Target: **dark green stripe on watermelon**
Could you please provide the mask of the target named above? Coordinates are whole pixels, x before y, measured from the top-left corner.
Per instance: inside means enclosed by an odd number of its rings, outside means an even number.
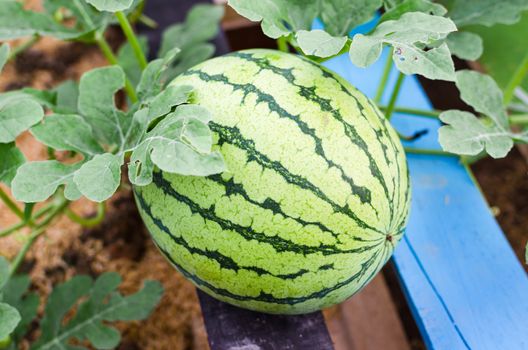
[[[309,246],[297,244],[277,236],[269,236],[255,231],[250,227],[245,227],[220,217],[215,214],[214,205],[208,208],[203,208],[188,197],[176,191],[168,180],[166,180],[161,172],[156,171],[153,175],[153,183],[167,195],[188,206],[192,213],[198,214],[205,219],[217,223],[223,230],[227,230],[235,232],[247,240],[254,240],[271,245],[277,252],[292,252],[305,255],[309,254],[320,253],[324,255],[362,253],[371,249],[378,247],[379,243],[369,246],[363,246],[359,248],[353,249],[342,250],[332,245]]]

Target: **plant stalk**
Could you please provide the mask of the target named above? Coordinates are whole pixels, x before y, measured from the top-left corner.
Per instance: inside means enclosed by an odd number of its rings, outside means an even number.
[[[279,50],[283,52],[289,52],[288,44],[287,41],[286,37],[282,36],[277,39],[277,45]]]
[[[69,203],[69,201],[63,198],[53,209],[45,219],[32,231],[24,244],[14,259],[11,264],[9,276],[12,277],[16,272],[23,260],[25,256],[37,238],[43,233],[54,218],[66,208]]]
[[[397,80],[391,95],[389,103],[385,112],[385,114],[386,118],[390,120],[394,111],[395,105],[397,101],[405,76],[403,73],[399,72]]]
[[[521,85],[525,78],[528,74],[528,52],[524,58],[521,64],[516,71],[514,75],[508,84],[504,92],[503,102],[505,106],[508,106],[512,100],[514,96],[515,90],[517,87]]]
[[[26,226],[28,226],[28,223],[23,220],[1,231],[0,232],[0,238],[3,237],[7,236],[16,231]],[[34,222],[50,211],[53,207],[53,205],[51,204],[44,207],[37,211],[33,217],[31,219],[32,222]]]
[[[16,58],[16,56],[27,50],[40,40],[40,36],[38,34],[34,34],[31,38],[19,45],[13,48],[8,57],[8,61],[10,61]]]
[[[379,83],[377,91],[373,101],[377,104],[379,104],[380,103],[383,96],[384,91],[385,91],[389,76],[393,66],[392,59],[393,48],[391,48],[385,64],[381,79]]]
[[[98,203],[97,213],[95,217],[89,218],[85,218],[77,215],[73,211],[68,208],[65,209],[65,213],[69,219],[83,226],[88,228],[96,226],[102,222],[105,216],[106,209],[104,201],[103,202]]]
[[[445,156],[458,158],[459,156],[458,155],[447,152],[441,150],[431,149],[425,149],[408,147],[404,147],[405,152],[411,154],[432,155]]]
[[[393,112],[408,114],[412,115],[425,117],[435,119],[437,119],[442,112],[443,111],[437,110],[425,110],[412,108],[402,107],[393,107]],[[382,111],[386,111],[388,107],[389,106],[380,105],[378,106]]]
[[[148,63],[140,44],[137,37],[126,16],[122,11],[117,11],[115,15],[127,39],[130,44],[142,70],[146,68]]]
[[[7,194],[0,186],[0,198],[11,211],[21,219],[25,221],[24,214],[22,211],[16,204]]]
[[[97,32],[95,41],[101,50],[103,54],[108,61],[112,65],[118,65],[118,61],[107,41],[104,38],[102,34],[98,33]],[[133,86],[129,79],[125,77],[125,91],[130,99],[133,104],[138,101],[137,95]]]

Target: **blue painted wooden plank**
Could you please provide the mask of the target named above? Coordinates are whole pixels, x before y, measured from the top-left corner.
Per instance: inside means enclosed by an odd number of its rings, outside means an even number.
[[[481,195],[457,159],[438,156],[408,155],[413,194],[410,219],[406,235],[396,250],[394,258],[402,284],[412,311],[429,349],[509,349],[528,349],[528,280],[526,275]],[[345,55],[326,62],[327,66],[340,74],[369,96],[374,95],[384,65],[385,53],[383,58],[368,69],[353,67]],[[417,130],[428,129],[429,133],[411,146],[427,148],[439,148],[437,141],[439,122],[411,116],[395,115],[394,124],[400,132],[410,134]],[[431,105],[415,77],[407,77],[398,102],[400,106],[430,109]],[[392,71],[389,87],[394,84],[396,72]]]

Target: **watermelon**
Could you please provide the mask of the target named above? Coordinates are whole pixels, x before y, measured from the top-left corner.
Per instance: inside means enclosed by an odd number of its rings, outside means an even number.
[[[214,134],[214,147],[222,153],[228,170],[221,174],[205,177],[184,176],[155,171],[152,184],[134,189],[136,201],[142,217],[157,246],[176,268],[199,288],[217,299],[245,308],[269,313],[292,314],[307,313],[341,302],[355,293],[368,283],[388,260],[401,237],[408,217],[410,195],[408,171],[404,152],[397,135],[375,105],[366,97],[338,75],[303,57],[271,50],[256,49],[237,52],[209,60],[190,69],[175,79],[170,85],[190,85],[195,87],[191,102],[206,106],[214,116],[210,126]]]

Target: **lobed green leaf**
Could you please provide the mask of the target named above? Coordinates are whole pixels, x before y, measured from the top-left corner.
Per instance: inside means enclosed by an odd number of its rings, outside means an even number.
[[[119,186],[121,179],[121,166],[123,163],[123,156],[109,153],[99,154],[83,164],[78,171],[74,173],[73,180],[76,185],[79,192],[92,201],[101,202],[112,196]]]
[[[319,4],[317,0],[263,0],[259,1],[245,0],[229,0],[228,3],[236,12],[252,21],[261,21],[262,31],[269,37],[276,39],[282,36],[287,36],[291,33],[302,29],[309,30],[313,21],[318,13],[318,8]]]
[[[332,36],[325,31],[321,30],[313,30],[309,31],[303,30],[299,30],[296,34],[297,43],[302,50],[306,55],[311,55],[319,57],[329,57],[335,55],[340,52],[347,42],[348,38],[345,36],[338,37]]]
[[[404,0],[397,4],[395,4],[382,15],[380,19],[380,23],[386,21],[391,20],[395,20],[399,19],[402,15],[408,12],[422,12],[438,16],[442,16],[446,14],[447,10],[444,6],[432,2],[427,0]]]
[[[55,288],[49,298],[41,325],[42,334],[38,340],[32,345],[31,349],[50,349],[56,346],[67,347],[72,338],[81,341],[88,340],[96,348],[110,349],[116,347],[120,342],[120,333],[107,322],[138,320],[146,318],[159,301],[163,292],[162,286],[157,281],[146,281],[142,290],[128,296],[123,296],[116,291],[122,279],[116,272],[108,272],[98,277],[95,283],[88,276],[77,276]],[[88,299],[81,302],[74,317],[63,325],[63,318],[78,301],[83,297]]]
[[[463,27],[463,26],[479,24],[480,25],[491,26],[498,23],[507,24],[517,23],[520,18],[521,13],[528,8],[528,2],[525,0],[504,0],[500,1],[492,0],[442,0],[441,2],[445,3],[449,10],[448,14],[458,26]]]
[[[462,70],[456,72],[456,85],[459,90],[462,100],[471,106],[477,111],[491,118],[500,130],[508,130],[509,126],[508,119],[503,103],[503,96],[502,92],[494,80],[490,76],[471,70]]]
[[[92,134],[92,130],[89,124],[81,117],[77,115],[65,115],[53,114],[45,117],[41,123],[32,127],[30,131],[37,140],[44,144],[57,150],[66,150],[79,152],[87,156],[93,156],[104,151],[102,147],[97,143]]]
[[[506,156],[513,146],[512,134],[511,132],[499,129],[496,125],[490,124],[486,124],[471,113],[455,110],[451,110],[442,113],[439,118],[448,125],[442,126],[439,130],[439,141],[443,149],[449,152],[465,155],[476,155],[484,151],[494,158],[501,158]]]
[[[37,294],[33,292],[27,293],[31,282],[28,275],[15,275],[8,280],[2,290],[3,297],[3,301],[15,308],[20,313],[20,321],[11,336],[16,341],[20,341],[26,333],[29,326],[36,316],[39,303],[39,298]]]
[[[116,12],[120,11],[124,11],[130,8],[133,4],[133,0],[86,0],[86,2],[90,4],[100,11]]]
[[[26,159],[22,152],[17,148],[14,142],[9,143],[0,143],[0,182],[4,182],[7,186],[11,186],[12,181],[15,176],[17,170],[21,165],[25,163]]]
[[[15,329],[19,323],[21,319],[19,312],[13,307],[8,304],[0,302],[0,339],[4,339],[10,335]]]
[[[483,51],[483,43],[482,38],[478,35],[470,32],[464,31],[460,31],[449,34],[446,42],[448,46],[451,53],[462,59],[467,60],[475,61],[482,55]]]
[[[350,46],[350,58],[353,63],[361,67],[369,66],[377,60],[381,54],[383,44],[394,46],[393,59],[397,67],[405,74],[420,74],[430,79],[455,80],[454,67],[448,47],[444,44],[439,46],[435,44],[440,40],[445,39],[448,34],[456,30],[455,24],[449,19],[420,12],[410,12],[402,15],[399,19],[386,21],[378,25],[374,32],[368,35],[356,34]]]
[[[320,3],[321,18],[325,26],[325,30],[333,37],[347,36],[350,31],[359,25],[366,22],[372,18],[376,10],[380,8],[382,4],[382,0],[358,0],[354,1],[346,0],[327,0]]]
[[[44,112],[39,103],[29,99],[15,99],[2,104],[0,102],[0,143],[8,143],[14,141],[16,137],[41,120],[44,116]]]
[[[11,184],[14,197],[18,200],[27,203],[40,202],[45,200],[51,196],[57,189],[61,185],[66,185],[66,192],[69,186],[75,186],[72,182],[73,176],[80,166],[80,163],[69,165],[61,163],[55,160],[49,160],[47,161],[41,161],[25,163],[19,167],[16,175]]]

